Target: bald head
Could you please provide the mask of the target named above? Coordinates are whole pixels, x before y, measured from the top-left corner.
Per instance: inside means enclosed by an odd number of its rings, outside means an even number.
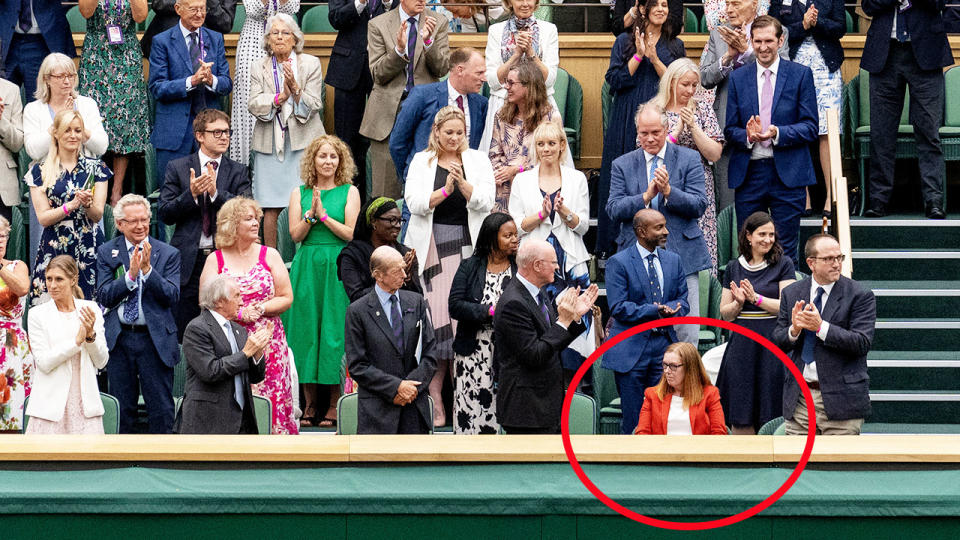
[[[521,243],[516,256],[518,271],[522,276],[536,286],[541,287],[553,281],[554,271],[557,267],[557,262],[555,250],[549,243],[543,240],[527,239]]]
[[[404,268],[403,256],[395,249],[389,246],[381,246],[374,250],[371,256],[370,263],[371,274],[376,281],[378,286],[386,292],[393,293],[402,286],[406,278],[406,274]]]
[[[642,209],[636,213],[633,219],[633,223],[634,231],[638,241],[643,247],[649,251],[653,251],[656,247],[665,245],[669,233],[666,226],[665,217],[655,209],[647,209]]]

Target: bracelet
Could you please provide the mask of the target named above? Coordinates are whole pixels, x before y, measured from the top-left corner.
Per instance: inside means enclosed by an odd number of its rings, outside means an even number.
[[[425,46],[430,46],[433,42],[433,40],[431,39],[424,39],[423,41]]]
[[[489,308],[489,314],[491,317],[494,316],[495,310],[495,306],[493,305],[492,304]]]
[[[640,57],[636,54],[634,54],[633,57],[633,59],[637,61],[638,63],[642,63],[642,58]]]
[[[544,220],[544,216],[542,210],[540,211],[538,211],[538,217],[540,221]]]
[[[96,338],[96,334],[95,333],[92,337],[90,336],[86,336],[85,338],[85,342],[87,343],[91,343],[95,342]]]
[[[308,211],[303,213],[303,220],[308,223],[312,225],[312,224],[316,224],[318,221],[317,217],[312,217],[314,216],[309,217],[306,215],[310,212]]]
[[[62,209],[65,215],[69,216],[69,212],[65,203],[62,207]]]
[[[757,294],[756,297],[755,302],[754,302],[756,306],[760,306],[762,303],[764,299],[765,298],[761,295]]]
[[[518,169],[518,173],[520,173],[524,172],[525,169],[524,168],[521,164]]]
[[[671,133],[667,135],[667,139],[673,144],[678,144],[678,142],[675,136]]]
[[[329,216],[325,213],[324,215],[319,218],[320,223],[321,222],[324,222],[328,217]]]
[[[441,187],[441,193],[444,198],[447,198],[449,195],[445,189],[445,187]]]

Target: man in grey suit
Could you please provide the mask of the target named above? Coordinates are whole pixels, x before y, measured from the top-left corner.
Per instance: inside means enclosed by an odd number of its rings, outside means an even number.
[[[234,322],[241,301],[239,288],[235,279],[222,273],[204,287],[200,292],[201,314],[187,325],[183,338],[183,351],[187,364],[187,378],[184,399],[175,431],[184,434],[254,434],[258,433],[250,384],[260,383],[266,374],[263,353],[273,331],[271,324],[248,336],[245,328]]]
[[[806,260],[812,272],[812,277],[791,284],[781,292],[779,318],[771,340],[791,357],[811,390],[816,416],[817,435],[858,435],[865,417],[871,413],[866,357],[872,343],[876,318],[876,304],[874,294],[856,282],[839,274],[844,256],[836,239],[828,234],[816,234],[808,240],[805,247]],[[787,371],[783,391],[783,415],[786,420],[786,435],[806,435],[809,425],[807,404],[801,397],[800,386]]]
[[[359,385],[358,434],[420,434],[429,432],[433,416],[427,392],[419,391],[428,385],[436,369],[434,331],[427,312],[427,304],[421,295],[400,289],[406,278],[404,259],[398,251],[388,246],[382,246],[373,251],[370,262],[371,272],[376,282],[373,291],[349,305],[346,315],[345,353],[350,373]]]
[[[745,65],[751,65],[756,63],[750,39],[750,28],[757,15],[757,0],[728,0],[726,4],[726,12],[729,24],[720,25],[710,32],[708,42],[701,55],[700,66],[701,85],[706,89],[715,89],[714,109],[721,129],[725,128],[728,81],[730,72]],[[729,188],[727,181],[730,152],[729,146],[725,146],[720,160],[715,163],[715,186],[718,212],[724,208],[734,203],[734,190]],[[789,59],[789,48],[787,29],[783,27],[783,41],[778,53],[782,58]],[[726,264],[727,260],[719,263]]]
[[[22,113],[23,107],[20,97],[20,91],[18,86],[4,79],[0,79],[0,163],[7,164],[0,166],[0,214],[10,221],[12,212],[11,208],[20,202],[20,188],[18,175],[17,162],[18,153],[23,145],[23,130]]]

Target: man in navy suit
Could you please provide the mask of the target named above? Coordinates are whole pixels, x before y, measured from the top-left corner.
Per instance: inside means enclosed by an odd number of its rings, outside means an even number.
[[[153,41],[150,59],[149,88],[156,101],[155,123],[150,140],[156,150],[158,182],[162,188],[167,164],[172,160],[190,154],[196,147],[191,126],[196,115],[204,109],[219,108],[219,96],[229,95],[232,87],[222,34],[202,27],[206,12],[206,0],[178,0],[175,8],[180,17],[179,24],[157,35]]]
[[[359,135],[359,128],[373,83],[368,64],[367,43],[367,25],[371,19],[398,6],[400,0],[329,0],[328,20],[338,32],[332,48],[324,82],[334,88],[334,133],[349,145],[357,168],[357,181],[353,182],[359,189],[362,200],[366,200],[366,155],[369,144],[366,138]]]
[[[214,238],[216,227],[216,214],[225,202],[238,195],[250,196],[251,186],[247,167],[224,156],[230,141],[230,117],[225,113],[215,109],[208,109],[200,112],[194,122],[193,134],[201,150],[171,162],[166,170],[166,179],[161,188],[158,213],[163,222],[176,227],[170,243],[180,251],[183,270],[180,275],[181,299],[177,322],[180,337],[188,322],[199,315],[199,280],[206,258],[214,249]]]
[[[23,85],[28,100],[33,100],[39,68],[44,58],[52,52],[59,52],[71,57],[76,57],[76,50],[66,17],[66,11],[60,0],[7,0],[0,3],[0,57],[5,68],[5,78],[17,85]]]
[[[685,316],[690,310],[687,302],[688,290],[680,256],[662,247],[667,243],[669,233],[664,215],[655,210],[647,208],[638,211],[632,219],[636,242],[608,259],[606,270],[607,295],[613,321],[610,333],[610,338],[639,324],[671,316]],[[623,434],[631,434],[638,422],[646,388],[657,384],[662,374],[662,357],[667,346],[678,341],[676,326],[667,326],[636,334],[609,350],[603,357],[603,367],[613,370],[623,412],[621,428]]]
[[[921,188],[927,218],[945,219],[943,186],[944,160],[939,134],[944,112],[945,85],[942,67],[951,66],[954,62],[943,24],[944,0],[863,0],[862,7],[865,13],[873,18],[866,39],[861,67],[869,72],[870,124],[870,160],[869,207],[863,215],[870,217],[881,217],[886,215],[894,183],[896,141],[899,121],[904,102],[904,88],[909,85],[911,103],[910,118],[917,144]]]
[[[680,255],[688,294],[687,301],[691,313],[699,314],[699,297],[698,274],[700,270],[710,268],[712,263],[698,220],[707,208],[703,168],[699,153],[689,148],[666,143],[668,118],[651,103],[639,107],[636,117],[637,132],[641,148],[618,158],[612,163],[610,196],[606,204],[607,213],[620,230],[617,240],[618,252],[636,246],[634,218],[638,210],[645,208],[655,209],[664,216],[667,228],[675,233],[667,239],[666,248]],[[681,325],[676,330],[680,341],[698,345],[699,325]]]
[[[450,57],[450,71],[448,80],[414,87],[402,105],[389,139],[390,152],[401,184],[405,182],[407,168],[415,153],[426,149],[437,111],[446,106],[455,106],[465,113],[470,148],[477,149],[481,141],[487,110],[487,98],[479,94],[485,80],[485,63],[483,55],[470,47],[454,50]]]
[[[806,194],[805,187],[817,183],[808,146],[818,139],[818,112],[813,76],[810,68],[782,58],[777,54],[784,41],[783,27],[777,19],[765,15],[756,18],[751,28],[751,36],[756,62],[734,71],[729,82],[725,138],[732,149],[728,172],[729,188],[734,189],[738,228],[753,212],[769,210],[785,253],[797,264],[798,258],[797,247],[800,219],[805,206]]]
[[[858,435],[865,419],[871,412],[867,356],[872,344],[876,318],[876,304],[873,292],[839,273],[844,257],[836,239],[828,234],[817,234],[808,239],[805,248],[805,256],[812,273],[811,277],[791,284],[782,291],[777,324],[771,340],[789,355],[811,389],[816,417],[817,435]],[[790,373],[786,373],[783,394],[783,412],[787,435],[806,435],[809,425],[807,406],[797,382]]]
[[[114,210],[114,219],[121,234],[97,249],[97,297],[104,309],[104,329],[111,361],[107,369],[110,393],[118,399],[120,406],[120,433],[132,433],[136,422],[138,397],[141,389],[147,409],[150,433],[171,433],[174,417],[172,394],[174,367],[179,360],[179,353],[174,312],[179,300],[181,260],[179,252],[167,244],[148,237],[151,216],[149,202],[140,195],[128,194],[121,198]]]

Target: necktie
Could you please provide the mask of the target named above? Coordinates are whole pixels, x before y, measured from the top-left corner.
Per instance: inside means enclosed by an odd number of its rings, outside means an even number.
[[[462,95],[458,95],[456,101],[457,106],[460,110],[461,112],[465,112],[464,106],[463,103],[463,97]]]
[[[242,410],[245,403],[245,396],[243,390],[243,385],[242,374],[237,373],[234,377],[234,394],[235,400]],[[238,352],[239,348],[236,342],[234,334],[229,321],[223,323],[223,325],[229,342],[231,347],[231,352],[234,354]]]
[[[905,42],[909,40],[909,33],[906,26],[905,18],[904,13],[898,6],[896,9],[896,34],[898,42]]]
[[[370,16],[373,17],[379,3],[378,0],[370,0],[368,5],[369,11]]]
[[[652,300],[656,303],[662,303],[662,292],[659,281],[659,275],[653,261],[657,258],[655,254],[652,253],[647,256],[648,264],[647,268],[648,276],[650,280],[650,288],[653,296]]]
[[[21,30],[26,33],[32,28],[32,20],[31,16],[32,12],[31,5],[31,0],[20,0],[20,10],[18,18],[18,25]]]
[[[761,129],[765,132],[770,125],[771,119],[773,89],[772,80],[772,70],[766,69],[763,74],[764,80],[761,93],[760,111]],[[772,140],[760,141],[761,146],[768,147],[772,144]]]
[[[817,337],[815,332],[804,330],[804,340],[801,357],[805,364],[811,364],[814,360],[814,351]],[[813,303],[817,310],[822,313],[822,297],[825,292],[824,287],[818,287],[817,289],[815,298]]]
[[[393,329],[394,340],[400,352],[404,350],[402,317],[399,305],[398,297],[395,294],[390,296],[391,312],[391,325]]]
[[[190,46],[188,52],[191,58],[192,64],[192,68],[195,72],[200,67],[201,61],[201,56],[198,44],[198,36],[197,32],[192,32],[189,34],[190,42]]]
[[[139,317],[139,300],[141,280],[138,271],[135,288],[128,296],[124,304],[124,309],[123,313],[125,323],[130,324],[134,324]],[[131,257],[136,247],[135,245],[129,249],[129,254]]]
[[[207,193],[203,193],[201,197],[201,220],[202,234],[205,236],[212,236],[215,222],[211,206],[212,204]],[[208,164],[216,171],[218,167],[217,161],[209,161]]]
[[[539,301],[541,310],[548,325],[550,323],[550,315],[548,305],[549,300],[547,299],[545,295],[541,292],[538,296]]]
[[[658,166],[658,156],[654,155],[650,161],[650,167],[648,173],[648,179],[647,177],[648,184],[654,181],[655,172]],[[650,202],[650,208],[654,209],[659,211],[660,207],[661,195],[659,192],[653,197]]]
[[[405,87],[405,91],[408,92],[414,87],[414,70],[415,66],[414,62],[415,58],[417,38],[418,33],[417,28],[417,21],[416,17],[410,17],[408,20],[408,31],[409,31],[406,51],[409,62],[408,67],[407,82]]]

